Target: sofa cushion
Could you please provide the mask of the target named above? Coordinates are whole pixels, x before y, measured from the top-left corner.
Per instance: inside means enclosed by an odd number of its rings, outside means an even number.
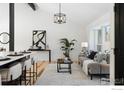
[[[92,51],[89,55],[88,58],[93,59],[94,59],[95,56],[97,52],[96,51]]]

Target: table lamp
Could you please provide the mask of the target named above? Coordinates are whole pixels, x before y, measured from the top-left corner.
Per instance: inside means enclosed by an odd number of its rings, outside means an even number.
[[[88,43],[86,42],[82,42],[81,45],[82,49],[82,53],[86,56],[87,55],[87,51]]]

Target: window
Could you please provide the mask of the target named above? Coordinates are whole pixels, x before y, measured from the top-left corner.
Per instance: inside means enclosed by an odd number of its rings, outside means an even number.
[[[92,29],[90,32],[89,47],[90,50],[100,51],[101,52],[105,50],[109,50],[110,48],[110,25],[106,25],[104,26],[100,26],[102,27]]]

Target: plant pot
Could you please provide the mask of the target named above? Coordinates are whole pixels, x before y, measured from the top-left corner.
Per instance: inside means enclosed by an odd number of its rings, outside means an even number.
[[[65,57],[64,60],[68,60],[69,58],[70,57]]]

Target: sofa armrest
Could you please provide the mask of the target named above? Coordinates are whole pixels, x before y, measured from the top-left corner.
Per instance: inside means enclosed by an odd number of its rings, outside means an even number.
[[[101,66],[101,73],[104,74],[109,74],[110,72],[110,65],[108,64],[100,64]]]

